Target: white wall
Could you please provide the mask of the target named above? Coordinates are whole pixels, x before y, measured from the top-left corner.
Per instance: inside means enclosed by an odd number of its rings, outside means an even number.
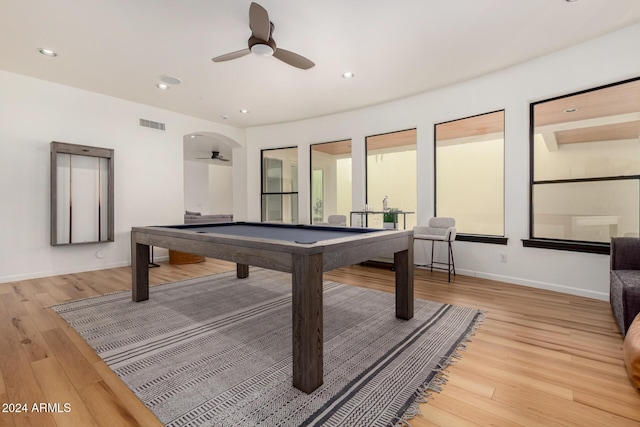
[[[191,161],[184,161],[184,206],[185,210],[193,212],[199,212],[203,214],[212,214],[209,197],[209,166],[207,163]]]
[[[184,186],[185,210],[199,212],[204,215],[209,214],[229,214],[233,213],[233,170],[231,166],[223,166],[210,164],[205,162],[184,161]]]
[[[130,264],[130,227],[157,224],[182,223],[184,206],[183,185],[183,136],[195,130],[208,130],[227,136],[244,146],[244,131],[167,111],[57,84],[0,71],[0,159],[2,208],[0,212],[0,282],[121,266]],[[49,204],[49,153],[51,141],[115,148],[115,243],[50,247]],[[139,117],[167,124],[164,132],[138,127]],[[238,191],[246,192],[241,186],[245,181],[238,180]],[[238,206],[243,209],[245,202],[239,198]]]
[[[510,239],[507,246],[464,242],[455,242],[456,269],[460,273],[603,299],[608,299],[609,256],[521,247],[521,240],[529,237],[529,103],[633,77],[640,76],[640,55],[634,55],[640,35],[639,24],[568,49],[479,78],[416,96],[360,110],[292,123],[247,129],[247,216],[254,220],[260,218],[260,181],[259,170],[260,148],[299,146],[300,222],[308,222],[309,202],[309,143],[352,138],[353,162],[353,206],[358,208],[364,205],[364,136],[412,128],[418,129],[417,163],[418,221],[424,224],[433,213],[433,125],[437,123],[497,110],[505,109],[505,235]],[[502,253],[508,255],[506,264],[499,261]],[[416,250],[417,256],[422,257],[422,251]]]
[[[208,191],[210,214],[229,214],[233,213],[233,198],[234,200],[232,167],[216,165],[209,165],[208,170]],[[244,190],[241,194],[246,194]]]

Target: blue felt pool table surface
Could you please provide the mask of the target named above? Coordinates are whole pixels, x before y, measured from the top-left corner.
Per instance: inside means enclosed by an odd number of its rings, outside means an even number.
[[[163,228],[171,228],[200,233],[222,234],[222,235],[285,241],[302,244],[311,244],[323,241],[348,237],[374,232],[381,232],[381,229],[355,228],[320,226],[299,225],[264,223],[258,223],[239,222],[235,223],[193,224],[170,226],[166,226]]]

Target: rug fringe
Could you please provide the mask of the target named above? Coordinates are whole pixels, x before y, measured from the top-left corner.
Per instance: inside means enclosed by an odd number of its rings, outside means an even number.
[[[428,383],[420,387],[416,392],[416,398],[410,405],[402,416],[395,422],[394,427],[411,427],[410,420],[418,416],[423,416],[420,410],[420,403],[426,403],[433,398],[433,392],[438,393],[442,391],[442,387],[448,382],[449,377],[448,372],[448,368],[462,358],[460,352],[466,351],[468,343],[471,341],[477,330],[486,317],[486,311],[482,310],[478,315],[472,326],[452,353],[437,365],[440,370]]]

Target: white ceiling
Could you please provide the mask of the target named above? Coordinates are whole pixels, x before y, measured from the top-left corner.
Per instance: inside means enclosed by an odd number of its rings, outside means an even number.
[[[233,163],[232,143],[225,141],[222,135],[203,132],[205,133],[194,133],[183,136],[183,159],[186,161],[205,163],[216,166],[222,166],[231,167]],[[218,151],[220,157],[229,161],[211,160],[212,151]]]
[[[302,71],[271,57],[246,56],[229,62],[213,63],[211,57],[245,48],[250,32],[247,21],[250,0],[0,0],[0,69],[122,98],[242,128],[314,117],[354,109],[420,93],[507,67],[572,45],[640,21],[640,0],[580,0],[572,3],[564,0],[353,0],[257,0],[269,12],[278,46],[301,54],[317,63],[313,69]],[[154,87],[163,75],[179,77],[183,83],[164,92]],[[56,51],[60,56],[51,59],[36,52],[42,46]],[[340,76],[345,71],[352,71],[357,77],[348,81]],[[238,113],[245,107],[250,114]]]

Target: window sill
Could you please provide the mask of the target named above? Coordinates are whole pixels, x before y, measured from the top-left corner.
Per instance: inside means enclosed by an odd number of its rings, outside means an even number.
[[[610,253],[610,243],[604,243],[582,242],[577,241],[542,239],[522,239],[523,247],[528,247],[559,250],[609,255]]]
[[[474,235],[472,234],[457,234],[455,240],[460,241],[480,243],[496,244],[501,245],[507,245],[508,238],[499,236]]]

